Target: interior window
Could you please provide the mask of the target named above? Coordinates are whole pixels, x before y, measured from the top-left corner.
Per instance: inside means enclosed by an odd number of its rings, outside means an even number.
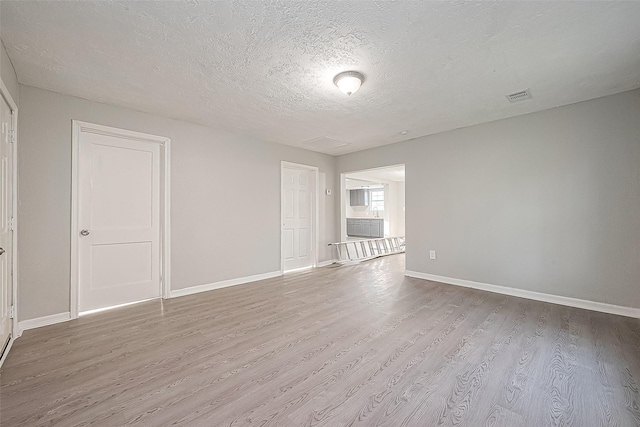
[[[370,210],[384,211],[384,189],[375,190],[370,190]]]

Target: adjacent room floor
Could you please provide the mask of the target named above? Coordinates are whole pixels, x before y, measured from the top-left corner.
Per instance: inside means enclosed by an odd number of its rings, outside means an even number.
[[[442,424],[513,426],[640,426],[640,320],[527,300],[404,277],[404,255],[395,255],[351,266],[328,267],[249,284],[165,301],[153,301],[96,314],[63,324],[27,331],[17,340],[1,372],[0,405],[1,426],[28,425],[186,425],[263,425],[284,426],[313,425],[343,426],[352,425],[424,426]]]

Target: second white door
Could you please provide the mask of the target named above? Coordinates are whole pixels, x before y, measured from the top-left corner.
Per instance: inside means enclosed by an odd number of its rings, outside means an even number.
[[[80,312],[160,297],[160,148],[156,143],[97,133],[81,132],[79,136],[78,172],[78,307]]]
[[[314,187],[313,182],[313,170],[282,167],[282,215],[283,219],[282,238],[284,265],[284,271],[314,266],[313,239],[313,225],[314,221],[313,210]]]
[[[11,225],[12,207],[13,173],[12,169],[13,161],[13,145],[11,141],[12,113],[9,105],[0,92],[0,123],[1,127],[0,144],[0,358],[9,341],[13,325],[10,312],[13,299],[12,292],[12,279],[13,233]]]

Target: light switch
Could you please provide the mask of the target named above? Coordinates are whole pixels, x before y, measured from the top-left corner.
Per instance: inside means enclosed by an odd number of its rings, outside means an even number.
[[[330,189],[326,189],[325,192],[327,196],[331,196],[332,194],[332,190]]]

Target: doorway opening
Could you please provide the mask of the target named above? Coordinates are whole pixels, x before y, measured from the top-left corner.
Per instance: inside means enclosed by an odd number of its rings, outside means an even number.
[[[318,197],[319,174],[317,167],[286,162],[282,161],[281,166],[281,273],[310,268],[317,266],[318,243],[318,208],[319,204]]]
[[[72,181],[71,276],[70,307],[72,320],[82,313],[112,308],[145,300],[170,296],[169,194],[170,139],[162,137],[73,120],[72,137]]]
[[[378,168],[341,173],[341,203],[340,236],[341,242],[345,242],[366,239],[405,237],[405,164],[400,164]]]

